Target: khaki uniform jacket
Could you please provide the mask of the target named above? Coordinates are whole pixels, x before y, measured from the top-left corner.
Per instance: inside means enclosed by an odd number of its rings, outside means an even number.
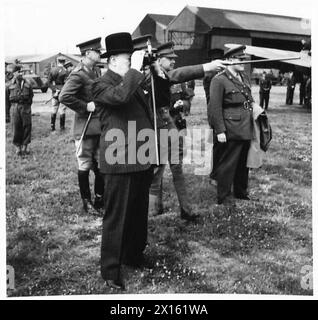
[[[62,89],[59,97],[59,101],[75,112],[73,126],[73,135],[75,139],[80,139],[83,130],[88,118],[89,114],[87,110],[87,103],[93,101],[91,89],[93,81],[98,78],[99,74],[98,69],[91,70],[81,62],[80,62],[71,73]],[[98,112],[94,111],[88,126],[85,137],[100,135],[101,131]]]
[[[252,97],[249,79],[245,73],[241,73],[244,82],[237,80],[227,69],[212,79],[210,87],[210,100],[208,106],[208,119],[210,127],[213,129],[215,134],[226,132],[227,140],[251,140],[253,137],[253,113],[251,104],[254,101]]]

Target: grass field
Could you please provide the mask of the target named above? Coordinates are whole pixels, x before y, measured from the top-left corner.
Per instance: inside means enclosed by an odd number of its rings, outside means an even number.
[[[181,221],[170,170],[166,170],[164,180],[164,196],[165,214],[149,219],[149,244],[145,253],[150,263],[149,267],[142,269],[123,268],[128,293],[221,293],[311,295],[312,291],[301,287],[302,267],[312,266],[312,224],[311,189],[312,179],[311,144],[311,114],[298,105],[283,106],[286,87],[273,87],[269,115],[274,137],[263,167],[250,172],[250,192],[253,202],[236,201],[236,206],[228,208],[216,205],[215,188],[209,184],[208,177],[193,175],[194,166],[186,164],[184,168],[194,209],[201,217],[195,225]],[[16,156],[11,141],[11,128],[7,124],[6,137],[6,170],[7,264],[15,268],[15,290],[8,290],[8,296],[32,296],[88,294],[105,294],[113,292],[104,286],[99,270],[101,231],[101,218],[80,214],[81,204],[77,182],[77,171],[73,144],[70,132],[71,116],[67,116],[67,129],[65,133],[51,133],[49,127],[50,116],[43,105],[43,95],[35,93],[31,154],[23,159]],[[206,107],[202,87],[197,87],[188,126],[207,127]],[[253,88],[257,102],[257,87]]]

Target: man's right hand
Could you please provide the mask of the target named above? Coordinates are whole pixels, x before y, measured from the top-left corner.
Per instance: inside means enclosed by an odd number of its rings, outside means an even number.
[[[224,61],[220,60],[216,59],[218,60],[214,60],[208,63],[203,64],[204,73],[205,72],[219,72],[223,70],[226,66],[223,62]]]
[[[217,138],[218,142],[222,143],[226,143],[227,142],[225,133],[224,132],[219,134],[218,133]]]
[[[87,111],[90,112],[94,112],[95,110],[95,103],[92,101],[88,103],[87,106]]]

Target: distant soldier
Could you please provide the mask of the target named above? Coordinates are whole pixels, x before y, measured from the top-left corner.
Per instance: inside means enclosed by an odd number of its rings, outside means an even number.
[[[73,134],[75,141],[75,146],[78,151],[76,155],[78,166],[78,180],[83,206],[83,211],[94,214],[95,212],[94,207],[97,211],[103,207],[103,198],[104,184],[103,179],[100,173],[98,164],[99,158],[99,142],[101,131],[99,116],[95,108],[92,95],[91,88],[93,81],[100,76],[100,72],[96,65],[100,60],[100,54],[101,46],[100,42],[101,38],[97,38],[77,45],[83,57],[82,61],[76,66],[69,76],[60,94],[60,101],[74,111],[74,119]],[[89,182],[89,173],[91,169],[95,173],[95,178],[94,192],[95,194],[94,205],[92,205],[91,194]],[[80,139],[88,119],[90,112],[92,115],[83,139],[80,144]]]
[[[11,81],[7,84],[6,89],[9,99],[11,106],[12,125],[13,131],[13,143],[17,148],[17,155],[21,156],[29,154],[27,148],[31,141],[31,108],[33,96],[33,92],[32,87],[28,80],[24,79],[22,74],[20,65],[13,65],[12,69],[13,73],[13,77]]]
[[[66,79],[72,71],[73,71],[74,67],[73,63],[70,61],[66,61],[64,65],[64,69],[65,68],[67,72],[67,76]]]
[[[271,86],[271,81],[267,75],[265,71],[262,75],[262,79],[261,79],[259,84],[260,86],[259,92],[260,98],[260,105],[263,109],[264,107],[264,102],[265,104],[265,110],[269,109],[268,108],[270,94]]]
[[[307,84],[308,76],[306,74],[302,74],[299,88],[299,105],[303,105],[305,101],[306,91],[306,82]]]
[[[189,115],[191,110],[191,106],[193,98],[195,95],[194,91],[195,87],[195,80],[190,80],[185,83],[186,89],[185,88],[186,93],[184,98],[183,109],[185,116]]]
[[[311,109],[312,102],[312,98],[311,91],[312,93],[311,82],[311,76],[308,76],[308,78],[306,82],[305,89],[305,106],[309,109]]]
[[[51,130],[55,132],[55,124],[58,110],[60,115],[60,129],[63,130],[65,129],[65,116],[66,106],[59,102],[59,95],[68,75],[66,68],[64,67],[65,59],[63,58],[57,58],[57,66],[51,70],[49,74],[48,81],[49,86],[52,91],[52,102],[51,125]]]
[[[294,74],[291,71],[287,80],[287,85],[286,100],[286,104],[288,105],[292,105],[293,103],[293,99],[295,86],[296,82]]]
[[[5,83],[6,85],[10,83],[13,77],[12,66],[13,66],[12,64],[8,64],[7,66],[6,64],[5,77]],[[10,103],[8,91],[6,90],[5,98],[6,114],[6,123],[9,123],[10,121]]]

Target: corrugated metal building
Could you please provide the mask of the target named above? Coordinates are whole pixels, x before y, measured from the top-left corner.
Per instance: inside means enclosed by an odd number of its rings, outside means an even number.
[[[167,28],[168,41],[174,41],[176,50],[180,57],[177,62],[179,66],[182,65],[201,63],[223,52],[225,43],[235,43],[266,47],[296,51],[300,51],[302,47],[301,40],[309,40],[311,34],[310,21],[300,18],[276,15],[209,8],[189,6],[186,6],[170,23]]]
[[[171,15],[153,14],[147,14],[143,19],[135,30],[132,34],[132,37],[135,38],[143,35],[150,34],[153,36],[152,41],[153,46],[157,46],[166,42],[167,38],[166,30],[168,25],[175,16]]]

